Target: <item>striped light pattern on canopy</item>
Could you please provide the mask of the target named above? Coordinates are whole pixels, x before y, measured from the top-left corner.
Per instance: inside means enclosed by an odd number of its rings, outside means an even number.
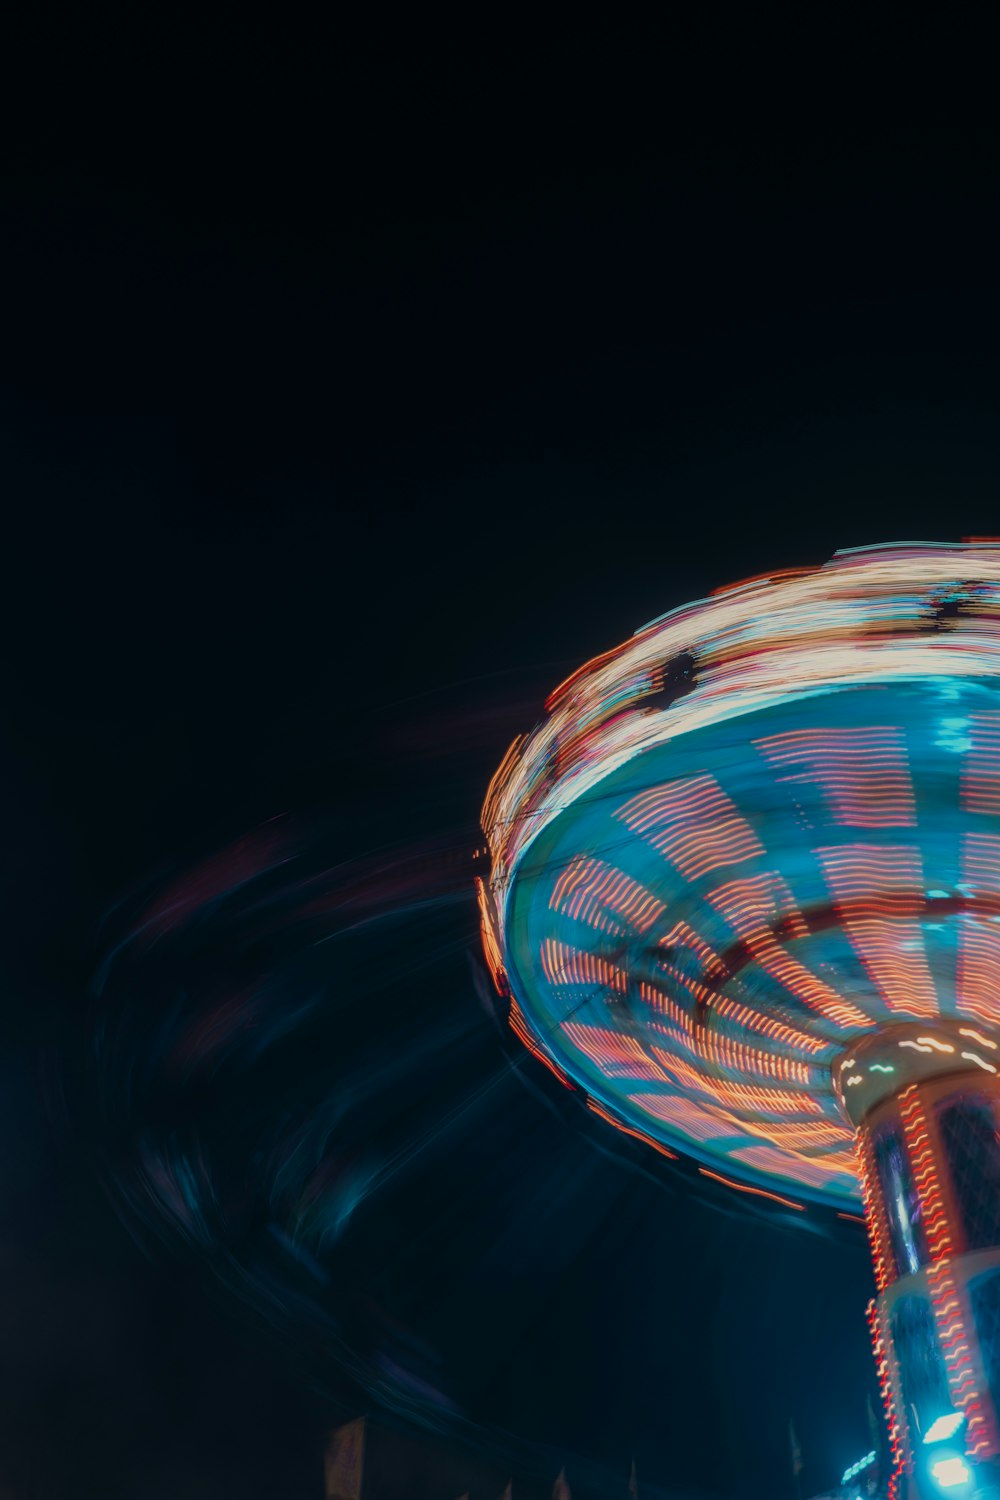
[[[487,956],[520,1038],[604,1117],[669,1153],[686,1153],[726,1180],[848,1210],[861,1204],[852,1136],[832,1090],[830,1064],[856,1038],[893,1022],[955,1017],[1000,1026],[1000,544],[910,544],[842,552],[823,568],[745,583],[664,616],[574,674],[549,697],[545,722],[513,744],[490,787],[482,815],[493,867],[480,891]]]

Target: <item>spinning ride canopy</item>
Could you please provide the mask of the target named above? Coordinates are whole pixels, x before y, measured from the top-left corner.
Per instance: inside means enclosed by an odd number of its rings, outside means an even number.
[[[688,1154],[732,1183],[850,1211],[861,1207],[851,1130],[837,1092],[843,1058],[858,1041],[888,1027],[916,1054],[939,1023],[958,1044],[970,1072],[1000,1067],[1000,887],[1000,544],[910,544],[840,553],[822,569],[750,582],[669,614],[575,673],[549,698],[546,722],[513,745],[492,783],[482,815],[493,861],[489,884],[481,887],[486,952],[521,1038],[613,1122],[667,1151]]]

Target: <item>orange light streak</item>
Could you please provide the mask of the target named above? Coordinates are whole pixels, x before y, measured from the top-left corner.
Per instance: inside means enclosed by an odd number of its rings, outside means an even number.
[[[620,807],[614,816],[670,861],[686,880],[693,881],[718,868],[735,864],[763,853],[763,849],[749,825],[715,779],[708,774],[664,784],[639,793]]]
[[[604,1108],[592,1098],[588,1096],[587,1101],[588,1108],[623,1133],[632,1137],[651,1147],[665,1157],[672,1160],[679,1160],[679,1155],[651,1136],[627,1125],[610,1112]]]
[[[805,929],[787,885],[776,872],[769,872],[756,876],[735,879],[711,892],[707,899],[721,913],[749,950],[758,966],[778,980],[805,1005],[842,1029],[871,1027],[872,1018],[844,998],[792,956],[773,934],[772,927],[782,919],[791,927],[791,935],[805,936]]]
[[[508,992],[506,971],[500,947],[495,934],[485,882],[477,876],[475,882],[481,921],[481,933],[485,957],[496,990],[503,996]]]
[[[481,817],[481,823],[494,858],[498,857],[499,846],[502,841],[502,819],[501,804],[503,795],[516,771],[527,736],[519,734],[511,743],[490,782],[485,796]]]
[[[625,1078],[660,1082],[666,1081],[667,1075],[646,1053],[636,1038],[601,1028],[566,1021],[560,1029],[569,1043],[598,1066],[603,1073],[612,1078]]]
[[[899,728],[887,727],[797,729],[753,742],[772,767],[800,766],[804,768],[777,778],[786,784],[815,785],[821,789],[833,824],[868,829],[916,825],[916,817],[904,735]]]
[[[886,1346],[887,1332],[876,1301],[872,1299],[868,1304],[867,1313],[877,1372],[889,1437],[893,1466],[889,1481],[890,1500],[895,1500],[905,1460],[897,1403],[894,1394],[894,1382]]]
[[[622,994],[627,987],[627,977],[623,971],[599,956],[571,946],[552,938],[545,938],[540,946],[540,961],[544,978],[554,987],[580,987],[611,990]]]
[[[914,847],[856,844],[815,849],[835,899],[846,907],[843,925],[858,956],[889,1010],[925,1017],[939,1014],[939,1000],[927,961],[918,914],[923,912],[923,876],[919,852]],[[860,905],[864,914],[854,915]]]
[[[742,1129],[741,1124],[720,1111],[702,1105],[682,1096],[654,1094],[630,1094],[631,1102],[647,1113],[679,1130],[690,1138],[701,1141],[741,1135]]]
[[[622,871],[593,858],[581,857],[574,860],[556,881],[549,903],[551,909],[588,924],[597,930],[623,937],[631,932],[645,933],[659,920],[665,909],[663,903],[646,888]]]
[[[537,1042],[516,1001],[512,997],[510,1005],[509,1023],[515,1034],[528,1051],[550,1071],[565,1088],[572,1091],[575,1086]]]
[[[900,1096],[900,1115],[918,1194],[923,1210],[926,1236],[932,1262],[927,1267],[927,1282],[954,1406],[965,1413],[970,1450],[973,1455],[986,1451],[989,1441],[983,1404],[976,1386],[960,1297],[951,1269],[954,1246],[943,1198],[935,1154],[931,1143],[929,1122],[916,1085],[912,1083]]]
[[[705,1029],[701,1042],[701,1049],[707,1061],[720,1067],[743,1074],[755,1074],[808,1088],[813,1081],[813,1074],[808,1064],[778,1052],[766,1052],[747,1045],[709,1027]]]
[[[1000,814],[1000,712],[970,713],[968,733],[970,745],[963,758],[962,792],[963,806],[969,811],[977,813]]]
[[[897,1273],[882,1195],[875,1185],[877,1181],[871,1140],[867,1131],[860,1127],[855,1136],[855,1152],[865,1220],[868,1230],[878,1292],[883,1292]]]
[[[749,1030],[785,1045],[791,1049],[814,1054],[826,1050],[829,1044],[824,1038],[811,1035],[786,1024],[727,996],[721,996],[713,1002],[714,1011],[721,1017],[732,1020]]]
[[[734,1148],[729,1154],[733,1163],[743,1163],[766,1172],[787,1177],[811,1187],[828,1187],[832,1182],[847,1176],[854,1176],[853,1167],[844,1167],[831,1157],[811,1158],[793,1150],[787,1150],[768,1144],[755,1145]]]
[[[961,1010],[986,1023],[1000,1023],[1000,999],[997,988],[997,975],[1000,970],[1000,924],[968,914],[961,918],[956,987],[956,997]],[[1000,836],[987,834],[966,834],[963,843],[963,879],[977,892],[995,896],[1000,893]]]
[[[738,1183],[700,1165],[698,1170],[701,1174],[714,1180],[736,1191],[763,1197],[798,1211],[805,1212],[805,1206],[788,1199],[778,1194],[744,1183]]]

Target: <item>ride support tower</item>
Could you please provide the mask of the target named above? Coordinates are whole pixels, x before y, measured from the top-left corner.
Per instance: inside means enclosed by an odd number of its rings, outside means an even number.
[[[890,1026],[860,1041],[833,1069],[844,1111],[856,1129],[856,1154],[879,1294],[869,1309],[872,1332],[897,1464],[918,1492],[971,1486],[973,1469],[956,1461],[955,1446],[980,1469],[978,1489],[988,1474],[994,1479],[1000,1440],[1000,1172],[997,1144],[1000,1130],[1000,1078],[994,1073],[999,1041],[980,1028],[939,1021],[932,1028],[918,1024]]]

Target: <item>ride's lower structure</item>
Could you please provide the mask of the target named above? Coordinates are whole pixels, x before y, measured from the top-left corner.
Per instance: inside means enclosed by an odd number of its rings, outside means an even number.
[[[834,1070],[845,1111],[856,1127],[856,1152],[879,1294],[870,1309],[871,1328],[898,1468],[910,1471],[920,1489],[972,1487],[974,1463],[983,1482],[1000,1452],[1000,1153],[1000,1082],[981,1065],[997,1052],[997,1042],[980,1029],[941,1021],[932,1029],[919,1025],[890,1026],[863,1040]]]
[[[1000,1486],[1000,545],[963,545],[913,544],[840,553],[824,568],[751,581],[665,616],[574,674],[549,697],[545,722],[513,744],[491,785],[482,815],[493,864],[481,891],[485,952],[519,1038],[604,1119],[732,1189],[773,1201],[784,1214],[865,1215],[878,1290],[869,1313],[892,1450],[891,1491],[961,1496]]]
[[[879,1294],[871,1309],[871,1322],[895,1453],[919,1479],[922,1466],[939,1488],[957,1488],[973,1481],[967,1458],[982,1468],[1000,1449],[1000,1227],[1000,1081],[982,1065],[997,1049],[997,1042],[980,1029],[941,1020],[932,1029],[916,1024],[884,1028],[861,1041],[834,1069],[846,1116],[856,1125],[856,1151]]]

